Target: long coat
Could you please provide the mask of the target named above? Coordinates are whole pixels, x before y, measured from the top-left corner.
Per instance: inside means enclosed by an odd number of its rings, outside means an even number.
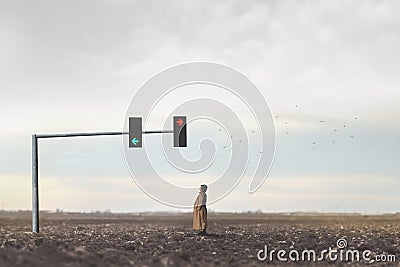
[[[193,229],[196,230],[205,230],[207,227],[207,211],[206,204],[207,196],[204,191],[201,191],[197,197],[195,203],[194,202],[193,219]]]
[[[193,216],[193,230],[203,230],[207,229],[207,210],[206,206],[202,205],[204,206],[196,206],[194,207]]]

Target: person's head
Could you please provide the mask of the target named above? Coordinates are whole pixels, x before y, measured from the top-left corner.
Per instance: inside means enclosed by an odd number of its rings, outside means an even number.
[[[208,187],[206,187],[208,186],[204,184],[200,186],[200,192],[206,192]]]

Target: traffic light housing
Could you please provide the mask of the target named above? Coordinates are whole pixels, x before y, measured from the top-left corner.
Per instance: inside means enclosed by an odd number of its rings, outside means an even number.
[[[129,147],[132,148],[141,148],[142,146],[142,133],[143,135],[142,128],[142,118],[140,117],[129,117]]]
[[[186,120],[186,116],[174,116],[173,119],[173,125],[174,143],[174,147],[187,147],[187,137]]]

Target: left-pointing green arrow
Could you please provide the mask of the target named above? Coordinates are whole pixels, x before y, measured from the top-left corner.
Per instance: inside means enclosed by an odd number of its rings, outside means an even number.
[[[136,144],[140,141],[135,137],[130,141],[135,145],[138,145]]]

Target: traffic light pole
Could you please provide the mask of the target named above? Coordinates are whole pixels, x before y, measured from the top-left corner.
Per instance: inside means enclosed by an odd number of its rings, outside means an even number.
[[[83,132],[79,133],[69,133],[47,134],[33,134],[32,137],[32,232],[39,233],[39,189],[38,185],[39,179],[39,155],[38,150],[39,148],[38,143],[38,139],[43,138],[53,138],[76,137],[103,136],[120,135],[129,134],[129,132]],[[143,131],[142,134],[153,134],[174,133],[174,130],[156,130],[152,131]]]
[[[38,180],[38,142],[37,137],[34,133],[32,136],[32,231],[38,233],[39,231],[39,201]]]

